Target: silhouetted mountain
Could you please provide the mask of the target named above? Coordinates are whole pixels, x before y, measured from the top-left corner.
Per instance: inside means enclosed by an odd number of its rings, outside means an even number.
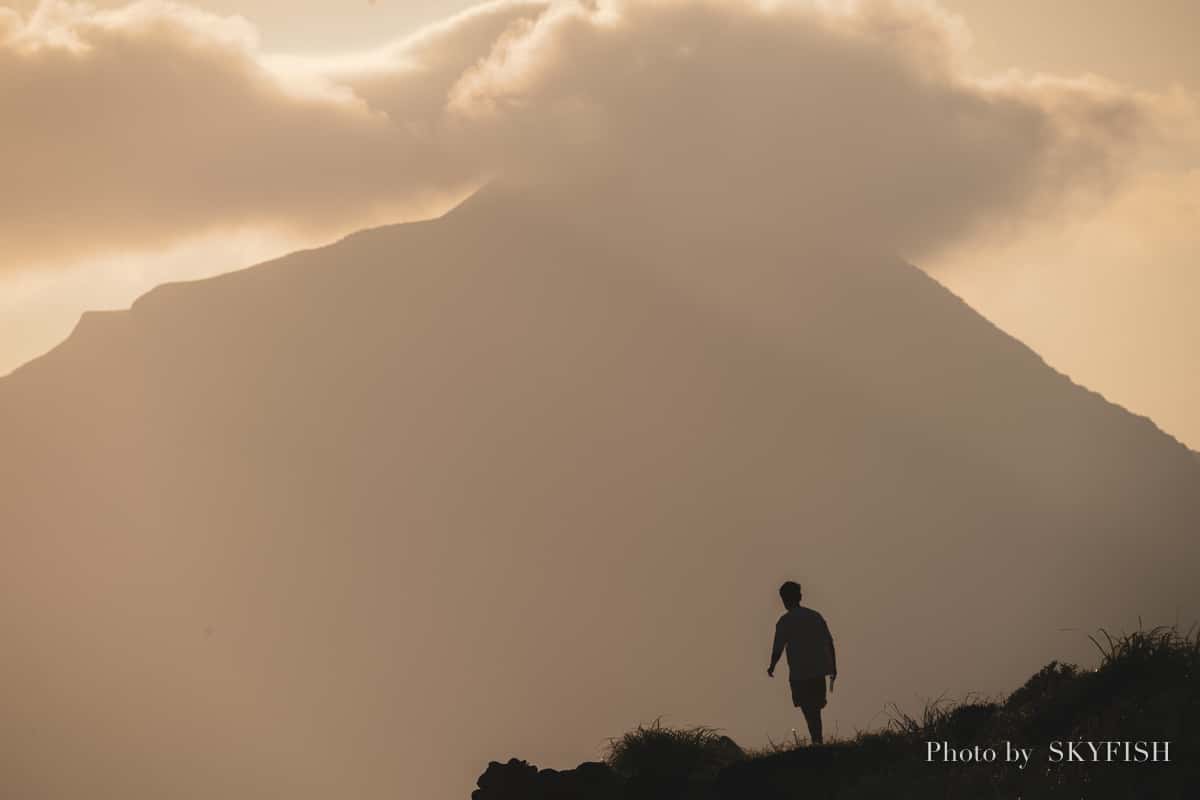
[[[87,315],[59,348],[0,381],[0,575],[6,588],[1,781],[21,798],[465,797],[480,765],[508,748],[543,763],[574,763],[596,751],[596,732],[620,731],[647,717],[722,721],[740,742],[760,740],[797,724],[781,681],[764,677],[779,581],[795,577],[834,629],[842,671],[825,730],[869,725],[885,703],[919,695],[1002,688],[1085,638],[1062,630],[1196,615],[1200,462],[1152,424],[1073,384],[914,267],[783,219],[760,225],[642,214],[643,206],[490,190],[436,221],[373,230],[237,273],[154,289],[126,311]]]

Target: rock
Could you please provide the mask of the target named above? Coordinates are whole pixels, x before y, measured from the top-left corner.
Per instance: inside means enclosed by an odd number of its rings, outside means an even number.
[[[491,762],[477,782],[479,788],[472,793],[472,800],[621,800],[623,780],[607,765],[597,762],[586,762],[571,770],[539,769],[525,761],[513,758],[506,763]]]
[[[522,760],[512,758],[506,763],[490,762],[486,770],[477,780],[477,789],[471,793],[472,800],[527,800],[533,796],[538,778],[537,768]]]

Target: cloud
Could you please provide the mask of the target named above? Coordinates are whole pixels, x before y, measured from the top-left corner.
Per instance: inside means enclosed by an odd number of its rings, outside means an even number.
[[[931,4],[882,0],[838,3],[610,0],[552,3],[504,1],[484,5],[373,52],[321,59],[265,54],[251,23],[157,0],[145,0],[111,12],[60,2],[33,27],[0,14],[0,145],[6,174],[20,190],[0,194],[0,269],[176,240],[229,226],[262,223],[328,228],[374,219],[434,194],[454,193],[498,175],[619,194],[629,212],[672,220],[741,222],[840,233],[908,252],[934,246],[983,224],[1046,212],[1071,191],[1112,183],[1146,135],[1154,111],[1143,99],[1107,84],[1011,76],[988,83],[969,80],[960,66],[969,38],[962,23]]]
[[[1146,131],[1145,110],[1134,97],[1082,82],[1012,79],[989,86],[970,81],[960,71],[963,27],[924,4],[872,2],[839,5],[711,2],[621,2],[557,6],[521,35],[509,37],[452,89],[450,107],[490,131],[482,140],[498,148],[494,161],[549,176],[616,175],[660,216],[682,206],[689,217],[710,210],[714,225],[725,219],[759,223],[774,216],[781,226],[870,238],[883,246],[908,251],[924,249],[991,219],[1045,212],[1068,191],[1112,182]]]
[[[426,197],[429,192],[451,191],[473,177],[460,170],[459,161],[439,155],[437,141],[373,108],[345,87],[326,80],[272,70],[265,64],[253,26],[237,17],[219,17],[176,4],[150,1],[104,12],[62,3],[35,28],[21,29],[6,17],[7,37],[0,50],[0,149],[6,181],[17,190],[0,193],[0,247],[7,269],[28,263],[166,243],[226,225],[265,222],[332,227]]]

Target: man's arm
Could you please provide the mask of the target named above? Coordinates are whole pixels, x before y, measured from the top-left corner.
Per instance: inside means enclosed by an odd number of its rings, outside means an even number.
[[[832,675],[836,676],[837,674],[836,652],[832,636],[827,623],[822,617],[822,622],[829,650],[832,669]]]
[[[770,664],[768,670],[768,675],[772,678],[775,667],[781,656],[786,646],[786,637],[783,629],[782,620],[777,624],[772,649]]]

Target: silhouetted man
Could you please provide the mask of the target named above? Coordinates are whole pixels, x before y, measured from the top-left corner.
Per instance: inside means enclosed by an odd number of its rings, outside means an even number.
[[[823,741],[821,710],[826,704],[825,676],[829,676],[829,688],[832,692],[837,673],[834,643],[826,621],[817,611],[799,605],[802,598],[801,585],[788,580],[780,588],[779,593],[786,611],[777,622],[768,675],[773,677],[775,666],[786,649],[793,706],[801,709],[806,721],[812,742],[820,745]]]

